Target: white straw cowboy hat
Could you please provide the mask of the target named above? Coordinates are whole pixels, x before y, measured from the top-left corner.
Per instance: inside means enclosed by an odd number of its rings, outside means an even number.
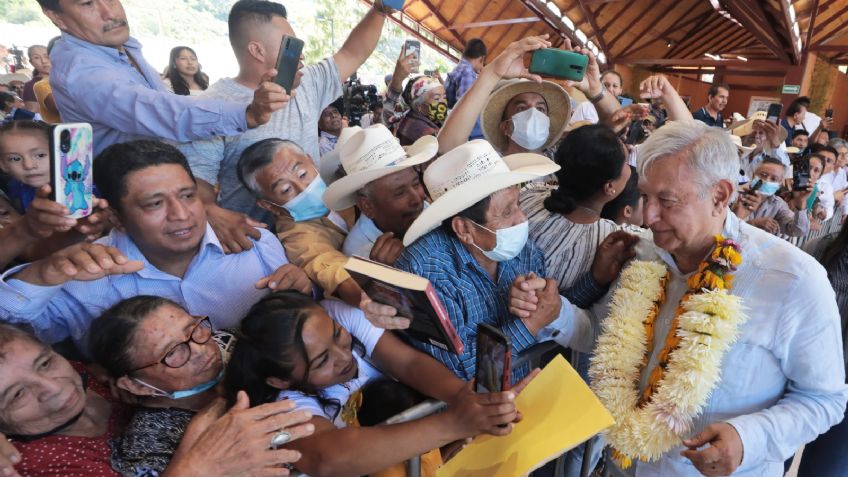
[[[543,96],[548,106],[548,115],[550,119],[549,137],[540,150],[546,149],[557,143],[563,134],[570,118],[570,98],[565,90],[557,84],[549,81],[544,81],[540,83],[524,79],[514,79],[499,82],[495,89],[490,95],[481,113],[481,126],[485,137],[497,150],[504,151],[508,144],[508,138],[501,131],[499,126],[503,119],[504,110],[511,99],[516,96],[525,93],[536,93]]]
[[[424,173],[424,183],[430,195],[432,202],[411,225],[403,239],[404,246],[408,246],[422,236],[435,229],[446,219],[472,206],[481,200],[502,189],[549,175],[559,170],[560,166],[540,154],[530,153],[513,154],[502,158],[486,140],[474,140],[460,146],[443,155],[432,163]]]
[[[753,146],[744,146],[741,137],[733,134],[731,134],[731,139],[734,144],[737,148],[740,151],[744,154],[748,154],[756,148]]]
[[[753,133],[753,125],[754,121],[759,120],[765,121],[767,118],[765,111],[759,111],[750,116],[749,118],[735,121],[730,125],[729,129],[733,135],[743,137]]]
[[[323,197],[325,205],[332,210],[343,210],[355,205],[355,193],[370,182],[407,168],[427,162],[438,153],[438,142],[434,136],[423,136],[405,150],[384,125],[378,124],[355,132],[347,138],[340,138],[335,151],[339,153],[334,156],[325,155],[321,160],[322,178],[324,169],[336,171],[341,167],[344,173],[343,177],[329,183]],[[331,162],[339,161],[335,167]]]

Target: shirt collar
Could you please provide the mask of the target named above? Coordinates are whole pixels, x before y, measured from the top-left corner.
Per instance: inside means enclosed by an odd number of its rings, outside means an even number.
[[[140,271],[136,272],[141,278],[152,278],[161,279],[165,277],[169,277],[173,279],[179,279],[159,270],[149,262],[131,238],[124,232],[116,228],[111,231],[111,241],[117,249],[124,253],[129,260],[137,260],[142,262],[145,266]],[[202,256],[204,252],[208,249],[216,251],[221,255],[226,254],[211,226],[206,222],[206,230],[200,245],[199,251],[191,263],[194,264],[198,256]]]
[[[369,242],[374,243],[379,237],[383,233],[376,225],[373,220],[366,216],[365,214],[361,214],[358,220],[359,224],[359,228],[364,236]]]
[[[127,56],[115,48],[94,44],[74,36],[66,32],[62,32],[62,40],[67,42],[69,44],[95,51],[114,59],[121,59]],[[127,41],[123,44],[124,48],[133,51],[141,50],[142,46],[141,43],[136,39],[130,36]]]
[[[740,219],[729,209],[727,209],[727,213],[722,233],[725,238],[734,240],[735,242],[739,243],[740,231]],[[656,247],[658,256],[674,271],[679,274],[681,273],[671,253],[661,248]]]

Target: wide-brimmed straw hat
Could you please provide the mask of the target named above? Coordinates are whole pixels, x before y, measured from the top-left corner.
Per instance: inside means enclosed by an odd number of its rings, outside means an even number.
[[[513,154],[502,158],[486,140],[475,140],[464,144],[448,152],[433,162],[424,173],[424,183],[430,195],[432,202],[411,225],[403,239],[404,246],[408,246],[422,236],[435,229],[446,219],[470,207],[486,197],[502,189],[549,175],[559,170],[560,166],[542,155],[534,153],[523,153]]]
[[[731,134],[731,139],[734,144],[743,154],[748,154],[756,148],[753,146],[744,146],[741,137],[733,134]]]
[[[565,131],[570,115],[570,98],[565,90],[557,84],[549,81],[538,83],[524,79],[502,80],[490,95],[481,114],[481,125],[485,138],[498,150],[502,151],[506,150],[509,138],[502,133],[499,126],[503,119],[504,110],[511,99],[516,96],[525,93],[537,93],[544,97],[548,107],[548,115],[550,119],[549,137],[540,150],[544,150],[557,143]]]
[[[438,153],[438,142],[434,136],[423,136],[405,150],[384,125],[378,124],[352,133],[345,137],[340,137],[333,155],[327,154],[321,160],[322,179],[326,175],[335,177],[343,172],[343,176],[325,183],[329,184],[323,196],[324,203],[329,208],[336,211],[347,209],[355,204],[355,193],[370,182],[407,168],[427,162]]]
[[[752,114],[749,118],[735,121],[730,125],[729,129],[733,135],[743,137],[753,133],[753,125],[754,121],[759,120],[765,121],[767,117],[765,111],[759,111]]]

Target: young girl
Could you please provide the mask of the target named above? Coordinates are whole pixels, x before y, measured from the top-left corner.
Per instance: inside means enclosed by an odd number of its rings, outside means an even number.
[[[34,121],[11,121],[0,125],[0,169],[8,178],[3,188],[14,206],[19,213],[24,213],[34,198],[37,190],[50,182],[49,137],[49,126],[45,123]]]
[[[283,398],[293,400],[299,408],[313,412],[314,435],[287,445],[303,455],[296,465],[298,470],[311,476],[336,475],[364,475],[376,472],[452,442],[484,433],[503,435],[509,433],[517,415],[513,400],[521,385],[508,392],[479,395],[431,357],[408,346],[393,334],[372,326],[361,311],[337,300],[326,300],[319,303],[297,292],[287,291],[270,294],[253,306],[242,324],[241,334],[226,371],[226,388],[232,402],[238,390],[246,390],[252,406]],[[425,394],[448,403],[447,411],[406,423],[373,427],[358,427],[356,414],[364,385],[383,376],[383,372]]]

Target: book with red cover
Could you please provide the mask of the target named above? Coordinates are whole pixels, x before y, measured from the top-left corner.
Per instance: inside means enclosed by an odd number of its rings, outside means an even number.
[[[361,257],[353,256],[348,259],[345,268],[370,298],[376,302],[394,307],[397,311],[397,315],[411,320],[410,326],[405,332],[416,339],[457,354],[463,354],[464,346],[452,322],[431,283],[425,278]]]

